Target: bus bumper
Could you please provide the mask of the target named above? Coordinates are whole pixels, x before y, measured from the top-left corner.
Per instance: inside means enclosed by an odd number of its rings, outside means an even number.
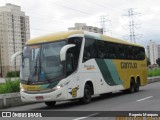
[[[22,90],[20,91],[21,97],[22,102],[37,102],[52,101],[60,101],[67,100],[67,90],[64,88],[62,88],[62,89],[47,93],[43,93],[37,94],[39,93],[35,94],[30,94],[23,91]]]

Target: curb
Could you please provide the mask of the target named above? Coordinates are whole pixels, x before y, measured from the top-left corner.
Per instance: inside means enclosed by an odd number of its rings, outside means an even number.
[[[20,93],[19,92],[17,93],[1,94],[0,97],[0,108],[4,108],[14,106],[23,105],[24,103],[23,104],[20,97]]]
[[[16,106],[24,105],[31,104],[35,104],[33,103],[23,103],[21,100],[20,93],[18,92],[16,93],[12,93],[4,94],[0,94],[0,110],[2,108],[6,108]],[[148,84],[156,82],[160,82],[160,76],[156,77],[149,77],[148,80]]]
[[[159,82],[160,80],[160,76],[155,76],[157,77],[148,77],[148,85],[150,83]]]

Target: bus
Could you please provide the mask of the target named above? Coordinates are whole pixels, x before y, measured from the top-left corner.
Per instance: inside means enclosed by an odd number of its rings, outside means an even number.
[[[23,102],[44,102],[48,106],[53,106],[59,101],[74,100],[78,100],[82,103],[86,104],[91,102],[93,95],[99,95],[116,91],[128,91],[131,93],[139,91],[140,86],[145,86],[147,83],[147,64],[146,59],[145,50],[143,46],[107,36],[105,35],[84,31],[77,30],[73,31],[68,31],[55,33],[48,35],[43,36],[33,39],[27,41],[22,51],[20,51],[12,56],[13,61],[18,55],[22,55],[22,61],[20,69],[20,92],[21,98]]]

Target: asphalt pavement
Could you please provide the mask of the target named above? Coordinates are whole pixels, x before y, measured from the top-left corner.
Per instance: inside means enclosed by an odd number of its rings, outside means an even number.
[[[22,106],[18,106],[1,110],[2,111],[37,111],[42,112],[40,111],[51,112],[49,113],[54,114],[58,111],[69,111],[67,112],[60,112],[62,117],[48,117],[44,119],[48,120],[52,119],[53,120],[91,120],[89,119],[98,120],[106,120],[115,119],[115,117],[104,117],[105,112],[102,111],[160,111],[160,82],[155,82],[157,83],[152,83],[140,88],[140,91],[135,93],[129,94],[127,94],[123,92],[116,92],[109,96],[94,96],[91,103],[86,105],[82,105],[77,102],[79,101],[65,102],[61,102],[57,103],[55,107],[51,108],[47,107],[44,103],[40,103]],[[87,112],[80,112],[82,113],[77,112],[78,115],[73,115],[77,113],[74,111],[89,111]],[[68,113],[72,115],[74,116],[72,117],[66,117]]]

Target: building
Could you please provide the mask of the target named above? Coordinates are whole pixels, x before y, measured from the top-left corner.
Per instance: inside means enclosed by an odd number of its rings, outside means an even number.
[[[25,14],[22,10],[21,12],[21,7],[16,5],[10,4],[6,4],[6,6],[0,7],[0,77],[4,77],[8,71],[10,71],[19,70],[20,62],[20,56],[18,57],[17,58],[14,64],[12,63],[11,62],[11,56],[15,53],[22,50],[22,48],[27,40],[30,39],[30,30],[29,21],[29,17],[25,15]]]
[[[150,42],[148,44],[146,52],[147,54],[148,59],[149,58],[152,65],[155,64],[157,64],[156,61],[157,58],[160,58],[160,45],[157,45],[154,41],[150,40]]]
[[[75,23],[75,27],[71,27],[67,29],[70,30],[82,30],[96,33],[100,33],[103,34],[103,29],[101,28],[90,26],[88,26],[84,23]]]
[[[160,45],[158,45],[158,58],[160,58]]]

